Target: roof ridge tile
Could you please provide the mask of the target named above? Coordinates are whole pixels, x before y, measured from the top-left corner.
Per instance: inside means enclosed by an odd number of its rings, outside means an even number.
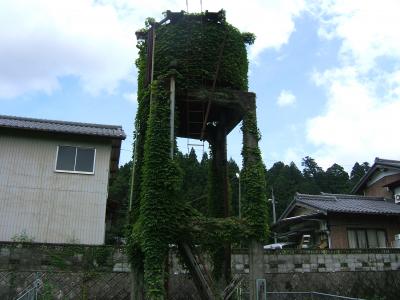
[[[90,123],[82,122],[70,121],[66,121],[50,119],[33,118],[27,117],[22,117],[6,115],[0,115],[0,119],[7,119],[12,120],[23,121],[41,123],[57,124],[64,125],[73,125],[85,127],[101,128],[114,129],[120,129],[123,127],[120,125],[112,125],[104,124]]]
[[[103,137],[121,139],[125,139],[126,137],[125,133],[120,125],[109,125],[89,123],[76,122],[56,120],[52,120],[31,118],[11,116],[4,115],[0,115],[0,128],[9,128],[18,130],[26,130],[59,133],[81,135],[101,136]]]

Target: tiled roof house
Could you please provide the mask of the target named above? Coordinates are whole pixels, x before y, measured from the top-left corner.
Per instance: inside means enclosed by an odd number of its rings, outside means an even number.
[[[373,166],[353,189],[354,195],[321,193],[320,195],[296,194],[293,200],[275,224],[272,225],[272,230],[277,233],[281,241],[287,241],[298,247],[305,247],[302,243],[306,235],[309,242],[307,247],[322,248],[380,248],[391,247],[395,245],[395,239],[400,237],[400,161],[381,159],[377,158]]]

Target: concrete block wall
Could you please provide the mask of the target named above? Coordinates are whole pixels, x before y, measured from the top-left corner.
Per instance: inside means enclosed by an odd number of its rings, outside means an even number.
[[[351,251],[346,249],[342,251],[335,250],[333,251],[302,251],[286,253],[283,251],[269,251],[264,254],[264,260],[265,272],[269,274],[282,273],[330,272],[367,271],[400,271],[400,252],[396,249],[373,249],[368,251],[355,250]],[[248,255],[244,253],[235,253],[232,258],[232,269],[237,273],[248,273],[249,269],[248,260]]]
[[[268,292],[318,292],[365,299],[375,299],[396,300],[400,299],[400,249],[353,249],[343,249],[341,250],[288,250],[266,251],[264,255],[265,278]],[[248,254],[239,251],[233,254],[232,261],[232,272],[248,275],[249,270]]]

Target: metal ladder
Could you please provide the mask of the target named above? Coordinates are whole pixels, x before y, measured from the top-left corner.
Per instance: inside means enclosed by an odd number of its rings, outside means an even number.
[[[187,101],[187,117],[186,115],[187,123],[187,149],[189,154],[192,147],[201,147],[203,154],[204,152],[204,140],[199,141],[201,136],[202,125],[204,121],[204,104],[199,101],[193,102],[195,101]],[[190,138],[195,137],[197,138]]]

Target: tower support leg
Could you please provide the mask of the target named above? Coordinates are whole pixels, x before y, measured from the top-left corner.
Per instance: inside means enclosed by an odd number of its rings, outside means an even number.
[[[264,300],[265,290],[261,291],[257,290],[257,280],[265,278],[264,269],[263,246],[260,242],[255,241],[251,241],[249,248],[249,284],[250,300]],[[257,298],[257,293],[259,295]]]
[[[212,131],[209,141],[211,145],[212,152],[212,169],[214,173],[213,176],[217,182],[213,183],[218,185],[214,191],[218,195],[214,205],[214,212],[218,212],[213,217],[225,218],[230,216],[230,205],[228,189],[227,151],[227,131],[225,123],[225,116],[222,112],[219,122]],[[220,273],[220,277],[217,283],[218,288],[223,290],[230,281],[231,279],[231,246],[229,243],[225,243],[222,247],[217,250],[217,255],[221,260],[219,266],[221,268]]]
[[[258,142],[259,138],[258,134],[255,99],[253,101],[249,101],[246,114],[243,120],[243,172],[249,177],[242,181],[244,184],[244,191],[245,206],[249,209],[245,211],[245,218],[247,217],[250,222],[254,220],[262,220],[254,224],[257,231],[256,236],[249,244],[249,284],[250,300],[264,300],[266,296],[265,292],[264,277],[264,267],[263,246],[260,241],[267,230],[267,219],[268,217],[266,203],[265,179],[263,169],[260,151],[258,147]],[[250,208],[255,206],[259,208],[256,210]],[[257,290],[257,281],[261,287]]]
[[[131,300],[144,300],[144,275],[143,277],[144,272],[143,269],[138,268],[136,267],[132,267],[131,271],[131,275],[132,281],[131,279],[132,284],[131,291]]]

